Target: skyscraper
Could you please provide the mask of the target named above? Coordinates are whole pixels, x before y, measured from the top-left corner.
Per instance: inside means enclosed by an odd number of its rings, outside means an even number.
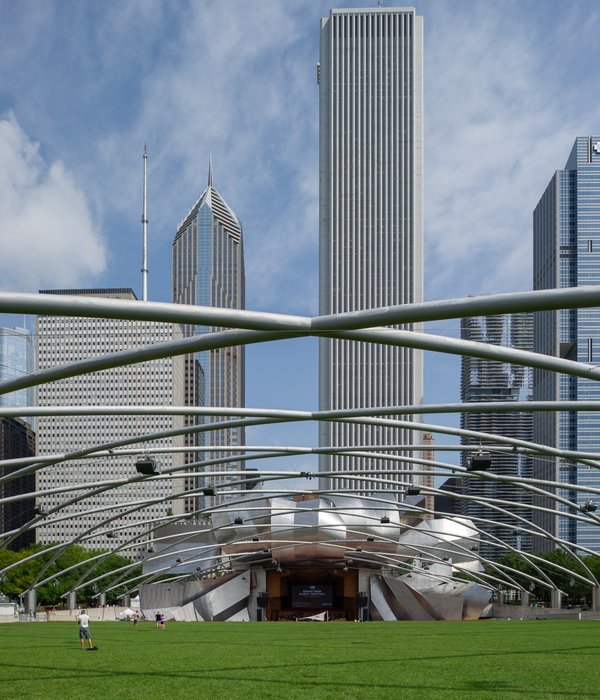
[[[208,186],[178,227],[173,244],[172,261],[172,299],[174,303],[236,309],[245,308],[245,278],[242,227],[236,215],[213,186],[212,168],[209,164]],[[243,347],[229,347],[200,352],[185,358],[185,406],[240,407],[245,406],[244,367],[245,354]],[[243,427],[211,431],[199,440],[190,437],[186,444],[212,446],[243,446],[245,441]],[[185,336],[198,335],[223,329],[214,327],[184,325]],[[210,470],[236,471],[244,467],[233,459]],[[205,454],[208,459],[225,458],[231,454],[216,450]],[[188,424],[195,424],[199,419],[192,417],[186,419]],[[223,420],[217,416],[208,418],[209,423]],[[196,458],[191,452],[186,459],[194,462]]]
[[[480,554],[487,559],[496,559],[505,552],[494,544],[495,538],[517,549],[531,551],[531,536],[519,528],[528,529],[528,525],[515,517],[531,521],[531,493],[512,483],[465,476],[462,480],[462,494],[467,497],[461,503],[461,514],[474,520],[475,524],[491,537],[481,539]],[[532,371],[528,368],[488,359],[463,356],[461,362],[461,400],[466,403],[481,402],[527,401],[532,399]],[[529,351],[532,351],[532,315],[528,313],[463,318],[461,322],[461,339]],[[532,440],[532,413],[519,411],[499,412],[462,413],[460,428],[528,441]],[[491,452],[491,473],[508,477],[531,477],[531,459],[525,455],[512,452]],[[499,504],[508,514],[474,499],[491,499],[505,501]],[[478,444],[479,440],[462,437],[462,444]],[[471,455],[464,451],[461,464],[466,467]]]
[[[534,212],[534,289],[548,289],[600,284],[600,135],[577,137],[564,169],[555,171]],[[582,309],[538,312],[534,316],[534,351],[546,354],[600,365],[600,307]],[[555,447],[588,452],[600,452],[600,415],[596,412],[538,413],[534,418],[534,441]],[[600,400],[600,383],[584,379],[556,375],[538,369],[534,373],[534,400]],[[552,534],[557,534],[571,542],[600,552],[600,533],[597,526],[541,513],[534,513],[534,521]],[[534,476],[581,485],[600,487],[600,476],[597,471],[571,461],[544,458],[534,460]],[[579,506],[589,499],[589,494],[566,489],[561,494]],[[552,507],[556,504],[548,498],[534,498],[534,504]],[[554,546],[536,537],[534,547],[541,549]]]
[[[4,501],[4,499],[33,492],[35,488],[35,475],[30,473],[11,480],[0,483],[0,533],[8,533],[21,527],[34,518],[34,504],[32,499],[12,501]],[[35,456],[35,436],[30,425],[22,419],[14,418],[0,417],[0,461]],[[8,548],[16,551],[34,543],[36,534],[30,530],[17,537],[9,543]],[[18,470],[19,466],[0,464],[0,477],[5,477]]]
[[[30,332],[24,328],[10,328],[0,327],[0,381],[17,378],[32,373],[34,368],[34,351],[32,338]],[[27,406],[33,405],[34,395],[33,389],[24,389],[13,393],[0,395],[0,407]]]
[[[67,541],[82,534],[94,525],[100,525],[106,517],[106,512],[89,512],[104,507],[121,514],[113,523],[117,539],[103,528],[80,543],[88,548],[113,548],[120,537],[141,537],[148,527],[145,522],[173,513],[183,513],[183,498],[152,503],[134,512],[128,512],[132,503],[152,499],[160,499],[184,492],[184,478],[127,483],[115,490],[98,490],[81,503],[67,505],[55,515],[51,514],[36,528],[37,541],[43,543]],[[158,406],[181,406],[183,402],[183,361],[181,357],[168,357],[147,362],[104,370],[38,386],[38,406],[45,407],[88,405],[95,406],[127,405]],[[37,320],[37,363],[40,370],[106,354],[148,346],[182,337],[180,326],[168,323],[105,318],[85,318],[44,315]],[[37,423],[38,455],[68,453],[137,436],[183,428],[183,418],[179,416],[157,415],[71,416],[41,416]],[[117,450],[109,457],[85,457],[53,465],[36,472],[36,488],[48,492],[37,500],[40,508],[50,510],[84,492],[92,482],[137,477],[134,455],[120,455]],[[136,300],[133,290],[126,288],[45,291],[41,293],[97,296]],[[183,439],[177,436],[139,444],[140,453],[152,452],[152,447],[183,447]],[[183,464],[181,453],[156,455],[160,465],[165,469]],[[139,547],[121,550],[124,555],[136,557],[141,554]],[[80,485],[82,489],[59,492],[59,487]]]
[[[331,314],[421,301],[423,281],[423,22],[413,9],[380,8],[332,10],[321,22],[320,61],[318,68],[320,108],[320,314]],[[422,353],[412,349],[337,340],[320,340],[320,375],[319,402],[321,410],[418,404],[422,399]],[[322,423],[320,430],[320,446],[369,445],[401,445],[416,442],[412,431],[385,426],[336,423]],[[398,461],[322,456],[319,471],[339,471],[347,468],[382,471],[383,484],[365,487],[364,481],[348,478],[332,481],[321,477],[321,486],[366,491],[394,489],[400,479],[389,471],[403,466]],[[386,454],[401,455],[401,450],[388,450]]]

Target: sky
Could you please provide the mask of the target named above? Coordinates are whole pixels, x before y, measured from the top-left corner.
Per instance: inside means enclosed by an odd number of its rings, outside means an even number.
[[[170,301],[170,251],[175,230],[206,186],[209,159],[212,155],[214,185],[243,222],[248,309],[316,316],[318,307],[318,94],[316,79],[320,19],[334,6],[320,0],[105,0],[101,3],[78,0],[0,0],[0,291],[31,291],[46,288],[132,286],[141,297],[142,147],[148,147],[149,300]],[[532,211],[555,170],[563,167],[575,137],[600,132],[600,4],[593,0],[554,2],[550,0],[422,0],[413,4],[425,25],[425,299],[531,289]],[[250,347],[247,352],[247,406],[317,410],[317,342],[307,339]],[[425,369],[426,402],[459,401],[459,360],[427,353]],[[253,444],[316,444],[316,429],[309,426],[251,429],[246,440]],[[433,333],[456,335],[457,323],[444,322],[427,327]],[[344,7],[377,6],[373,0],[346,1]],[[315,466],[313,457],[296,460],[291,468]]]

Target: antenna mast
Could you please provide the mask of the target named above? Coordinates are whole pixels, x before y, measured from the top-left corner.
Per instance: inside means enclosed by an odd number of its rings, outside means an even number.
[[[144,144],[144,152],[143,159],[144,163],[143,186],[143,209],[141,221],[142,225],[143,241],[143,255],[141,272],[142,272],[143,301],[147,301],[147,280],[148,276],[147,255],[147,227],[148,223],[147,212],[147,153],[146,144]]]

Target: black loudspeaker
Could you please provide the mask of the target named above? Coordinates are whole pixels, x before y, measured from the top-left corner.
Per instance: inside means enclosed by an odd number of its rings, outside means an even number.
[[[489,452],[480,451],[480,452],[472,454],[469,465],[467,467],[467,471],[483,471],[489,469],[491,466],[491,457]]]
[[[153,457],[141,457],[136,460],[135,465],[137,472],[144,475],[155,475],[161,473],[156,462]]]
[[[257,604],[258,608],[266,608],[268,605],[268,597],[266,593],[262,593],[258,595],[257,600]]]
[[[357,600],[358,607],[363,608],[367,606],[368,604],[368,597],[366,593],[362,592],[361,591],[358,595]]]

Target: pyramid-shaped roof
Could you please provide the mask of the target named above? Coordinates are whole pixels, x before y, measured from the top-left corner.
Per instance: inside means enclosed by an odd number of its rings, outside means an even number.
[[[225,201],[213,185],[212,170],[212,160],[209,161],[208,181],[208,185],[192,208],[186,216],[180,223],[177,229],[176,239],[180,235],[181,231],[188,227],[190,222],[197,214],[200,208],[204,205],[210,207],[214,215],[223,225],[231,237],[239,243],[241,240],[241,224],[232,209]]]

